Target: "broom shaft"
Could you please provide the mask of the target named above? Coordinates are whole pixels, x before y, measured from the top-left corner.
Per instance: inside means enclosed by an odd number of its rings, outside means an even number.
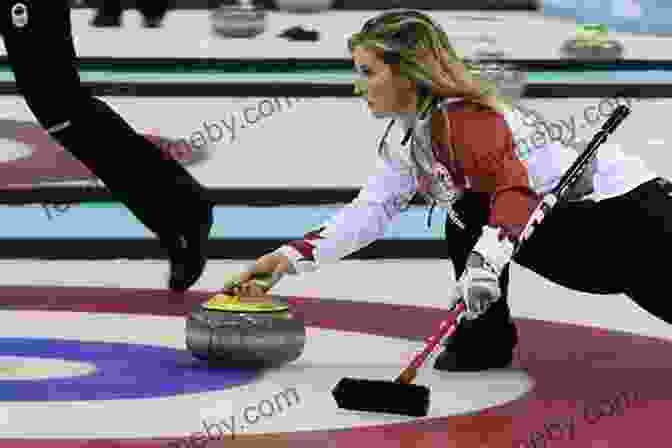
[[[429,337],[426,341],[424,348],[419,352],[416,355],[409,365],[410,368],[414,368],[416,369],[420,367],[428,356],[433,352],[444,336],[450,336],[456,330],[457,324],[457,319],[455,319],[442,321],[436,334]],[[459,302],[453,311],[455,316],[459,315],[465,308],[464,302]]]
[[[630,108],[620,105],[611,115],[592,139],[585,149],[577,158],[564,174],[557,185],[550,193],[546,194],[529,219],[515,247],[513,257],[517,254],[524,242],[528,240],[538,225],[549,215],[551,211],[583,173],[596,153],[598,147],[607,140],[608,135],[612,133],[630,113]],[[428,338],[423,350],[418,352],[406,369],[419,369],[427,358],[434,350],[441,340],[447,334],[452,334],[456,329],[460,314],[465,310],[464,302],[459,302],[453,310],[452,326],[448,320],[441,322],[439,329],[436,334]]]

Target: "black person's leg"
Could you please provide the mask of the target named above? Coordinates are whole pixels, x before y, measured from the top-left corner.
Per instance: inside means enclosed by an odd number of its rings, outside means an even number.
[[[76,65],[76,58],[71,33],[69,0],[38,1],[34,0],[16,1],[0,0],[0,28],[19,91],[37,119],[50,135],[101,179],[112,192],[152,231],[158,235],[171,257],[172,266],[171,289],[185,289],[199,277],[205,263],[201,248],[207,238],[212,219],[210,203],[206,201],[204,189],[185,169],[172,159],[167,159],[159,148],[137,133],[106,103],[93,97],[81,85]]]
[[[635,205],[639,198],[632,199],[636,191],[599,202],[588,201],[560,203],[521,249],[516,257],[515,262],[557,284],[576,291],[597,294],[617,294],[624,293],[632,268],[625,262],[633,259],[632,254],[641,244],[632,234],[633,229],[628,221],[639,219]]]
[[[138,0],[137,4],[139,10],[143,16],[145,26],[150,27],[156,27],[160,25],[166,14],[171,6],[171,2],[168,0]]]
[[[434,368],[446,371],[477,371],[493,368],[502,368],[510,364],[513,356],[513,349],[517,342],[517,334],[515,326],[511,320],[508,302],[509,267],[506,267],[500,279],[500,286],[503,296],[483,316],[471,321],[463,320],[455,334],[448,342],[444,350],[437,358]],[[465,269],[468,256],[482,233],[482,227],[487,223],[490,207],[489,195],[474,193],[467,193],[455,206],[467,228],[462,230],[448,218],[446,225],[446,240],[449,256],[454,266],[456,278],[459,278]]]
[[[121,0],[100,0],[100,6],[91,22],[91,26],[102,27],[119,27],[122,23],[123,9],[121,4]]]
[[[628,259],[632,260],[626,293],[631,299],[648,312],[668,323],[672,323],[672,301],[670,300],[669,285],[670,268],[664,260],[672,248],[672,183],[663,178],[643,185],[629,196],[630,204],[621,206],[623,212],[628,213],[625,224],[630,228],[629,237],[638,242],[632,253],[628,254]],[[614,210],[614,216],[618,210]]]

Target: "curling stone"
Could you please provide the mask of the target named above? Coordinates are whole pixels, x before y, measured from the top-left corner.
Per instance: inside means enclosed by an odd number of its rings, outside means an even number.
[[[624,54],[624,48],[621,43],[614,41],[608,41],[593,45],[580,40],[569,40],[562,45],[561,52],[564,57],[575,59],[605,59],[609,60],[618,59],[622,59]]]
[[[194,357],[222,366],[233,367],[272,368],[294,361],[302,354],[306,339],[305,324],[302,317],[289,309],[287,300],[271,296],[258,299],[244,299],[224,294],[218,294],[202,304],[189,315],[186,321],[186,345]]]
[[[266,11],[256,8],[249,0],[242,1],[237,5],[222,5],[212,13],[211,19],[214,32],[221,36],[229,38],[251,38],[263,33],[266,29],[267,16]]]
[[[561,54],[565,57],[575,59],[622,59],[624,54],[624,47],[620,42],[613,40],[607,38],[608,31],[606,25],[583,25],[578,29],[576,38],[566,41],[560,49]]]

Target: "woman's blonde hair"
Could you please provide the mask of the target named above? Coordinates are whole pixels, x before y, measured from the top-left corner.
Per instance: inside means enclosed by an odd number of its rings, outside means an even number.
[[[401,75],[415,82],[419,87],[418,110],[424,110],[438,97],[461,97],[488,107],[503,113],[511,108],[511,99],[499,94],[496,82],[482,77],[478,65],[465,63],[452,46],[444,30],[427,16],[417,11],[409,10],[396,10],[383,13],[367,21],[361,31],[351,36],[347,43],[351,52],[356,46],[369,49],[383,55],[385,61],[397,67]],[[366,90],[366,81],[356,81],[355,86],[355,94],[363,94]]]

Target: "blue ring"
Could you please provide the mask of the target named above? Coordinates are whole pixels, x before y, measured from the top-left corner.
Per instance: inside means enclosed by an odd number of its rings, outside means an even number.
[[[202,361],[194,359],[189,351],[170,348],[136,344],[93,342],[70,340],[22,338],[0,338],[0,356],[33,357],[90,363],[96,366],[97,371],[89,375],[39,380],[0,380],[0,401],[81,401],[153,398],[222,390],[250,383],[259,377],[261,372],[255,369],[223,368],[210,368]]]

